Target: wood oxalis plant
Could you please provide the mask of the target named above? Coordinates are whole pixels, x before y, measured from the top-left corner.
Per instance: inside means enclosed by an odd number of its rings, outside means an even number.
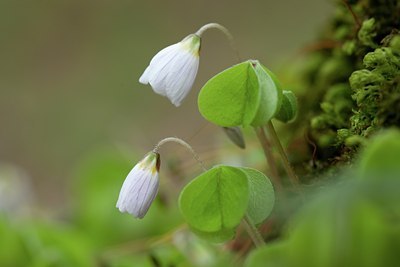
[[[256,227],[268,218],[275,204],[275,190],[278,194],[283,186],[281,179],[278,174],[275,160],[271,152],[272,146],[278,151],[283,165],[293,186],[298,186],[298,178],[292,169],[271,121],[277,119],[283,122],[289,122],[295,119],[297,111],[297,103],[295,95],[290,91],[283,90],[276,76],[257,60],[246,60],[226,69],[209,80],[200,91],[198,99],[198,108],[203,117],[209,121],[224,128],[233,142],[244,148],[244,141],[239,127],[254,127],[266,157],[269,171],[268,176],[253,168],[218,165],[207,169],[189,144],[177,137],[169,137],[162,140],[131,170],[123,184],[117,203],[117,208],[122,212],[128,212],[136,218],[144,218],[158,191],[159,185],[160,156],[159,150],[162,145],[168,142],[175,142],[189,149],[204,171],[185,186],[180,194],[179,201],[180,210],[189,227],[196,235],[214,242],[224,242],[234,238],[237,227],[242,223],[256,246],[262,246],[265,241]],[[179,106],[191,89],[198,70],[202,34],[209,29],[218,29],[227,36],[234,49],[232,36],[226,28],[216,23],[203,25],[197,32],[186,37],[180,42],[167,47],[156,54],[140,78],[141,83],[150,84],[155,92],[168,98],[175,106]]]

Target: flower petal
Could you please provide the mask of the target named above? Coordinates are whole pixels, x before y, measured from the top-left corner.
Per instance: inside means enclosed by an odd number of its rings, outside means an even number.
[[[180,44],[178,43],[169,46],[163,49],[156,54],[151,61],[149,65],[139,79],[139,82],[143,84],[150,84],[155,92],[164,96],[166,95],[165,90],[165,86],[164,81],[168,72],[164,69],[168,69],[168,65],[171,60],[175,57],[177,51],[180,50]]]
[[[139,80],[141,83],[150,84],[155,92],[161,95],[168,97],[175,106],[179,106],[190,90],[193,85],[197,72],[199,64],[200,37],[194,34],[191,34],[178,43],[167,47],[162,50],[155,55]]]
[[[170,100],[175,106],[180,106],[181,103],[190,91],[192,87],[195,80],[198,69],[199,63],[199,58],[191,53],[187,51],[182,51],[180,55],[171,63],[171,70],[169,74],[168,74],[166,86],[167,86],[166,91],[167,96]]]

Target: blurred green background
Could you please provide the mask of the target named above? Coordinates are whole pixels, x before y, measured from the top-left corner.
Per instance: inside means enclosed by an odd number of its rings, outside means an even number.
[[[132,165],[143,153],[147,151],[160,139],[166,136],[178,136],[187,140],[201,153],[217,148],[215,134],[221,134],[217,127],[207,124],[197,111],[196,97],[201,86],[212,76],[236,62],[235,55],[224,36],[216,31],[207,32],[203,39],[199,73],[192,92],[180,108],[175,108],[167,99],[153,93],[150,87],[139,84],[137,80],[155,53],[166,46],[176,42],[208,22],[218,22],[226,26],[234,35],[237,47],[243,59],[251,58],[258,59],[273,70],[284,64],[288,65],[302,47],[311,42],[326,21],[333,9],[332,2],[319,0],[253,1],[84,1],[75,0],[41,1],[21,1],[1,0],[0,8],[0,162],[15,167],[31,181],[33,188],[33,197],[48,213],[63,214],[73,196],[70,189],[70,181],[82,159],[97,150],[105,148],[120,151]],[[116,177],[115,183],[119,186],[124,177]]]

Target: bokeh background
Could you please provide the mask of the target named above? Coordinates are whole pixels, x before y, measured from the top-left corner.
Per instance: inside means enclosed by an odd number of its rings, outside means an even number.
[[[207,123],[197,111],[196,97],[201,86],[213,75],[237,62],[235,55],[224,35],[214,30],[207,32],[203,39],[199,72],[193,90],[181,107],[176,108],[166,99],[153,93],[150,87],[138,83],[138,78],[157,51],[180,40],[207,22],[218,22],[226,26],[233,35],[242,59],[257,59],[278,73],[291,65],[299,51],[309,44],[322,29],[333,9],[331,1],[312,0],[302,1],[293,0],[277,1],[270,0],[244,1],[127,1],[83,1],[77,0],[39,1],[22,1],[0,0],[0,162],[3,169],[0,175],[24,177],[16,186],[20,188],[24,197],[29,196],[29,202],[49,214],[63,215],[70,202],[74,197],[71,191],[71,178],[84,160],[99,151],[110,149],[121,152],[133,166],[134,162],[160,139],[167,136],[178,136],[189,141],[200,153],[218,148],[217,137],[221,132],[218,128]],[[116,177],[116,183],[120,184],[124,177]],[[5,195],[11,193],[3,188],[3,204]]]

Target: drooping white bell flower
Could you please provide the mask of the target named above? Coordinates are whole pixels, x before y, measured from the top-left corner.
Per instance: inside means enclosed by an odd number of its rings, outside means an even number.
[[[191,34],[180,42],[169,46],[165,48],[156,54],[138,81],[143,84],[150,84],[154,91],[159,94],[165,96],[176,106],[180,106],[182,101],[187,95],[192,87],[198,70],[199,62],[199,55],[201,40],[200,36],[196,34]]]
[[[121,212],[127,212],[137,218],[143,218],[147,212],[156,195],[157,195],[159,184],[159,179],[158,175],[160,164],[160,157],[158,153],[154,152],[150,152],[139,162],[135,165],[126,178],[122,186],[116,206]]]

